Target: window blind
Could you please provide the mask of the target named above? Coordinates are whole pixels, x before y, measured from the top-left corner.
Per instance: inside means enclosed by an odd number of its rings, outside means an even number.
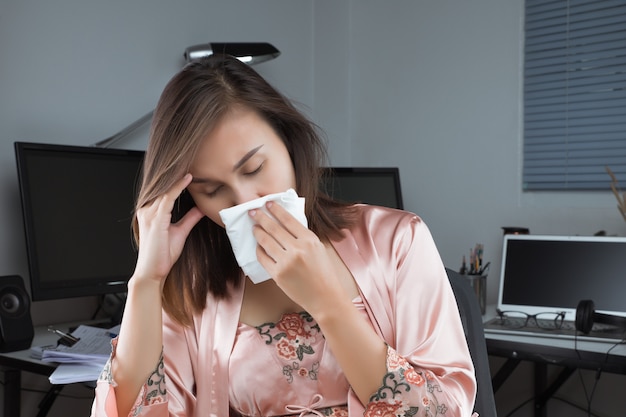
[[[626,2],[615,0],[592,1],[588,0],[526,0],[525,9],[523,189],[528,190],[610,190],[611,178],[604,167],[609,166],[623,190],[626,186]]]

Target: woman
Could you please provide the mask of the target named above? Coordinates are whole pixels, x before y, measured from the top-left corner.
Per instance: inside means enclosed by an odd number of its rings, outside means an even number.
[[[214,56],[188,65],[167,84],[155,112],[134,223],[139,250],[136,268],[128,286],[128,295],[120,332],[111,358],[98,383],[92,414],[96,416],[241,416],[328,415],[339,416],[470,415],[476,389],[472,365],[455,302],[442,263],[426,226],[416,215],[398,210],[336,202],[319,192],[319,170],[326,152],[313,124],[250,67],[229,56]],[[305,199],[306,228],[279,204],[268,202],[263,210],[250,210],[257,245],[256,258],[273,278],[256,285],[244,276],[235,259],[219,211],[291,188]]]

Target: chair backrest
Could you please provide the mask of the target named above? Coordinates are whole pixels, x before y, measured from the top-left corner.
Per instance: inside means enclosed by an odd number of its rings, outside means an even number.
[[[466,277],[449,268],[446,268],[447,274],[457,301],[459,311],[463,324],[470,353],[474,364],[477,383],[477,393],[474,407],[475,412],[479,413],[480,417],[495,417],[497,416],[486,344],[483,325],[482,316],[478,300]]]

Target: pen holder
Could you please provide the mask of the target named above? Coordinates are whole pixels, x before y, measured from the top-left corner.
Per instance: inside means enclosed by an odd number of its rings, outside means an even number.
[[[486,311],[486,281],[487,275],[466,275],[467,278],[479,302],[480,309],[482,314],[484,315]]]

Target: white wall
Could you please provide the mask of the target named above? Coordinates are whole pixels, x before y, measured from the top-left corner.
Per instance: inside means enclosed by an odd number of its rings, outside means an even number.
[[[479,241],[485,245],[485,257],[492,263],[488,281],[488,301],[495,302],[501,257],[502,226],[526,226],[535,234],[591,234],[604,229],[610,234],[626,235],[626,227],[611,193],[524,193],[521,189],[523,27],[523,1],[482,0],[478,1],[432,0],[380,2],[353,0],[349,15],[349,102],[350,162],[354,165],[376,166],[399,165],[406,208],[421,215],[429,225],[445,264],[458,269],[462,256]],[[496,395],[499,415],[504,415],[533,395],[531,365],[523,364]],[[612,416],[621,415],[626,402],[617,387],[623,384],[623,376],[605,374],[599,379],[592,410]],[[586,408],[585,389],[590,393],[595,380],[593,371],[572,376],[557,394]],[[561,401],[554,400],[549,403],[549,415],[583,416],[587,414]],[[533,415],[531,403],[525,405],[515,416]],[[503,362],[493,359],[493,370]],[[556,368],[549,371],[554,379]]]
[[[235,0],[188,0],[173,2],[154,0],[91,2],[76,0],[0,0],[0,237],[0,276],[16,274],[28,277],[12,144],[16,140],[88,145],[109,136],[152,109],[164,84],[183,64],[182,52],[186,46],[211,41],[270,41],[282,51],[281,57],[256,68],[304,109],[327,132],[332,163],[340,165],[400,166],[406,208],[421,215],[430,227],[447,266],[458,267],[462,258],[477,241],[485,244],[485,257],[492,262],[489,284],[489,301],[495,300],[503,226],[527,226],[536,234],[591,234],[602,229],[611,234],[626,235],[626,226],[610,193],[522,193],[521,188],[521,95],[523,0],[474,0],[395,0],[384,2],[356,0],[266,0],[262,2]],[[32,317],[37,324],[87,318],[93,313],[94,299],[82,299],[59,302],[35,302]],[[521,393],[507,387],[503,409],[508,410],[520,403]],[[602,402],[610,416],[625,408],[621,398]],[[146,145],[146,130],[122,146],[140,149]],[[54,411],[63,416],[76,402],[65,399]],[[602,376],[600,387],[611,393],[611,376]],[[528,393],[530,384],[523,378],[516,388]],[[35,377],[27,376],[24,384],[44,384]]]
[[[275,1],[258,2],[234,1],[223,2],[189,1],[173,3],[165,1],[116,1],[89,3],[75,0],[45,1],[5,1],[0,11],[0,52],[4,58],[0,62],[0,189],[3,196],[0,205],[0,275],[18,274],[28,278],[13,148],[14,140],[45,142],[88,146],[115,133],[152,109],[165,83],[184,64],[183,51],[188,46],[211,41],[269,41],[283,52],[279,59],[259,65],[258,69],[289,96],[299,101],[306,110],[311,108],[313,84],[312,73],[311,35],[313,20],[311,3]],[[73,316],[77,313],[65,308],[66,302],[37,302],[33,307],[34,321],[67,321],[66,312]],[[121,147],[143,149],[147,140],[147,128],[137,133],[135,141],[120,143]]]
[[[0,0],[0,139],[0,276],[18,274],[27,279],[28,275],[13,148],[15,140],[80,145],[90,145],[115,133],[152,109],[167,80],[184,64],[183,51],[187,46],[208,42],[267,41],[277,46],[282,53],[279,59],[257,66],[260,72],[309,111],[312,107],[313,73],[312,41],[313,3],[309,1],[273,1],[253,2],[237,0],[219,1],[185,0],[176,2],[153,0],[86,2],[79,0]],[[35,324],[88,319],[95,311],[95,300],[89,298],[34,303],[32,313]],[[90,401],[61,398],[52,410],[51,416],[87,415]],[[23,392],[24,416],[35,415],[41,395]],[[48,384],[46,378],[24,373],[23,384],[26,388],[46,389]],[[140,150],[145,147],[147,131],[143,130],[134,141],[119,145]],[[85,397],[91,395],[90,391],[79,385],[63,390],[69,394]]]
[[[626,226],[617,209],[612,193],[523,193],[521,189],[521,172],[523,1],[494,1],[423,0],[398,2],[352,2],[350,34],[350,72],[351,162],[356,165],[398,165],[401,171],[406,207],[424,217],[434,235],[446,264],[453,267],[460,267],[461,259],[477,241],[485,244],[486,258],[492,261],[489,292],[491,300],[495,300],[503,226],[527,226],[534,234],[592,234],[599,230],[622,235],[626,233]],[[385,30],[372,30],[375,26]]]

